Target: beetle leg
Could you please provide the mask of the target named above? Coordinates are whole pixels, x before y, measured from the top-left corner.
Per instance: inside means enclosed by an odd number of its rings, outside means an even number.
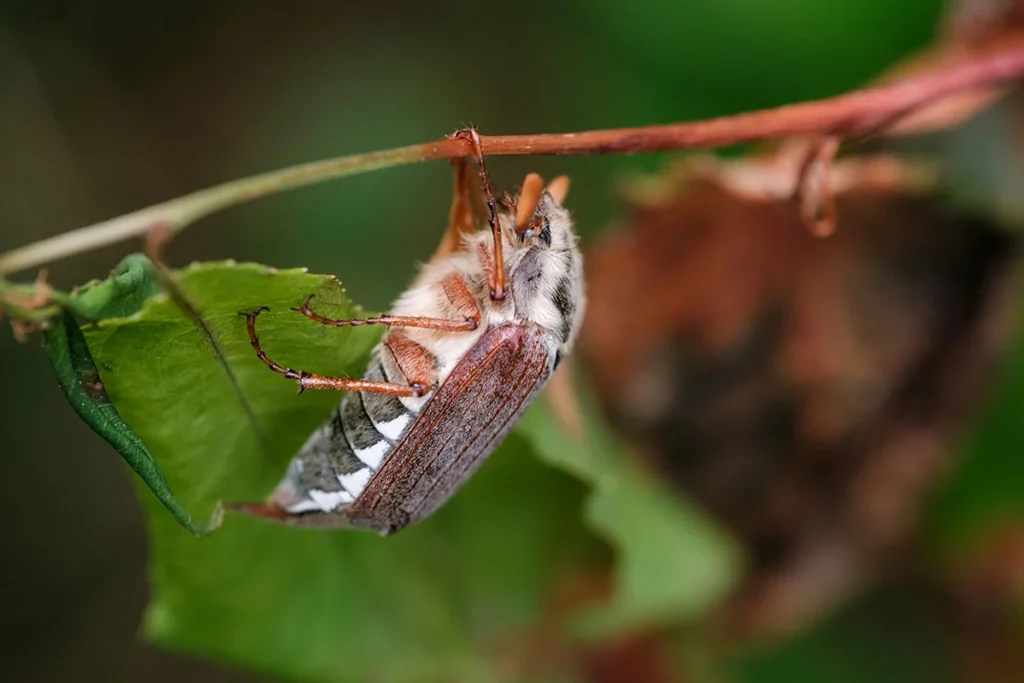
[[[301,308],[292,309],[315,321],[325,325],[340,327],[348,327],[379,324],[395,327],[409,327],[429,329],[444,331],[472,331],[478,328],[480,320],[479,308],[474,306],[474,313],[465,316],[463,320],[455,320],[417,316],[393,316],[388,314],[360,319],[333,319],[322,316],[313,311],[309,305],[314,295],[310,295],[306,300]]]
[[[483,315],[476,296],[472,293],[463,276],[457,273],[450,273],[441,280],[442,288],[449,301],[462,317],[468,320],[480,320]]]
[[[427,387],[433,387],[438,380],[438,363],[436,357],[420,344],[411,338],[401,330],[393,330],[388,333],[384,341],[384,346],[394,359],[395,363],[402,374],[411,385]]]
[[[436,250],[429,261],[433,262],[456,252],[461,248],[461,240],[464,235],[474,233],[477,229],[476,216],[483,216],[485,201],[479,185],[471,181],[468,159],[459,158],[452,161],[454,168],[454,184],[452,204],[450,208],[448,225]]]
[[[271,360],[262,349],[255,328],[255,321],[260,312],[267,309],[263,307],[252,312],[239,314],[246,317],[249,340],[259,359],[273,371],[284,376],[285,378],[298,380],[300,394],[305,389],[370,392],[397,396],[416,397],[423,396],[429,387],[411,380],[409,384],[403,384],[327,376],[284,367]]]
[[[475,127],[469,127],[455,132],[451,137],[469,141],[479,169],[479,176],[489,212],[489,220],[493,238],[493,266],[490,279],[490,293],[493,300],[499,301],[505,298],[505,277],[503,255],[503,244],[497,212],[497,207],[494,188],[485,164],[480,137]]]

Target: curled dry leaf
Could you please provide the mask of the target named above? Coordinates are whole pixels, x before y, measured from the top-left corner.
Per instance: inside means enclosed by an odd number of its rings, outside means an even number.
[[[982,218],[954,213],[913,181],[916,172],[890,157],[837,160],[832,187],[844,228],[829,240],[816,239],[803,227],[797,206],[774,199],[788,181],[759,160],[714,166],[705,161],[637,189],[627,227],[602,239],[588,256],[591,304],[580,342],[607,413],[643,454],[744,539],[751,562],[750,578],[726,619],[733,628],[760,633],[797,628],[840,602],[899,557],[916,525],[921,501],[949,466],[954,439],[979,399],[1010,333],[1007,322],[1023,289],[1013,285],[1015,238]],[[877,168],[889,165],[890,182],[878,182]]]
[[[939,44],[954,47],[969,48],[983,46],[995,39],[1024,29],[1024,0],[950,0],[947,4],[947,12],[940,26],[940,35]]]
[[[930,45],[887,70],[876,80],[875,84],[886,84],[913,77],[954,64],[964,59],[977,58],[1024,45],[1024,3],[1019,0],[951,0],[939,28],[937,39]],[[937,100],[891,121],[891,125],[885,126],[885,134],[894,136],[937,132],[956,127],[980,112],[1009,90],[1009,87],[982,87]]]
[[[885,71],[873,81],[873,85],[887,85],[953,66],[964,60],[982,58],[1024,46],[1024,3],[1020,0],[957,0],[950,3],[937,41]],[[814,235],[823,237],[831,235],[836,229],[835,206],[829,189],[835,185],[831,178],[835,158],[845,140],[843,135],[835,133],[789,139],[768,148],[761,162],[797,166],[797,172],[790,176],[793,186],[790,196],[799,201],[804,222]],[[896,113],[889,113],[864,122],[860,139],[877,136],[892,137],[932,134],[960,126],[990,106],[1014,88],[1008,84],[964,90]]]
[[[32,313],[51,306],[53,289],[48,282],[48,272],[44,269],[39,272],[32,286],[25,288],[23,292],[15,289],[6,290],[0,286],[0,318],[7,314],[10,318],[10,324],[14,338],[20,343],[25,343],[31,334],[41,329],[42,320],[30,320],[27,316]]]

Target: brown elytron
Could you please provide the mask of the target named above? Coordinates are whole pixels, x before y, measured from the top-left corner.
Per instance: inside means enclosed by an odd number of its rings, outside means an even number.
[[[314,433],[296,455],[280,484],[265,503],[235,505],[237,509],[275,520],[310,526],[365,528],[388,534],[426,517],[447,501],[502,441],[551,376],[560,359],[571,349],[585,309],[582,261],[569,213],[562,206],[569,182],[560,177],[545,188],[538,175],[528,175],[519,194],[497,194],[491,184],[475,128],[456,132],[452,137],[467,140],[479,169],[479,187],[470,183],[466,160],[456,161],[455,190],[447,231],[434,255],[387,314],[361,319],[330,319],[312,310],[309,297],[296,311],[318,323],[338,327],[378,324],[389,327],[361,379],[330,377],[280,366],[263,351],[254,325],[260,310],[245,314],[249,337],[259,359],[276,373],[298,381],[300,389],[328,389],[348,392],[330,418]]]

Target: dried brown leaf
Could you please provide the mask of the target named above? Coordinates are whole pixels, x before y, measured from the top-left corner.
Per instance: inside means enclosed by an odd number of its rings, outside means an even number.
[[[745,539],[755,571],[733,614],[733,626],[749,632],[796,628],[844,599],[899,557],[916,525],[922,500],[950,465],[952,442],[979,399],[1008,336],[1007,320],[1022,290],[1013,284],[1013,239],[982,218],[953,213],[911,181],[916,174],[892,157],[838,159],[830,181],[849,175],[835,198],[843,229],[826,241],[814,237],[803,227],[798,206],[775,199],[788,174],[765,158],[723,165],[704,161],[642,190],[647,202],[633,207],[625,230],[606,236],[588,255],[590,306],[580,343],[609,416],[642,452]],[[876,172],[856,173],[885,162],[898,182],[876,183]]]

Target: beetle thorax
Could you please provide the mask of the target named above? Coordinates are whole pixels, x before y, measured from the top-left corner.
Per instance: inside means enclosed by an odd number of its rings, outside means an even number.
[[[465,236],[459,251],[425,265],[411,287],[398,298],[390,312],[394,314],[456,319],[460,316],[458,307],[445,290],[445,278],[457,276],[463,279],[482,313],[481,327],[472,332],[448,332],[420,329],[391,330],[388,334],[405,334],[428,350],[436,360],[440,383],[486,330],[507,322],[536,325],[551,334],[560,354],[567,352],[582,321],[585,303],[582,257],[568,212],[545,193],[539,203],[530,229],[521,234],[513,231],[511,207],[503,208],[499,213],[503,241],[507,291],[503,300],[492,300],[488,284],[493,261],[492,233],[486,228]],[[407,403],[418,404],[420,399],[408,399]]]

